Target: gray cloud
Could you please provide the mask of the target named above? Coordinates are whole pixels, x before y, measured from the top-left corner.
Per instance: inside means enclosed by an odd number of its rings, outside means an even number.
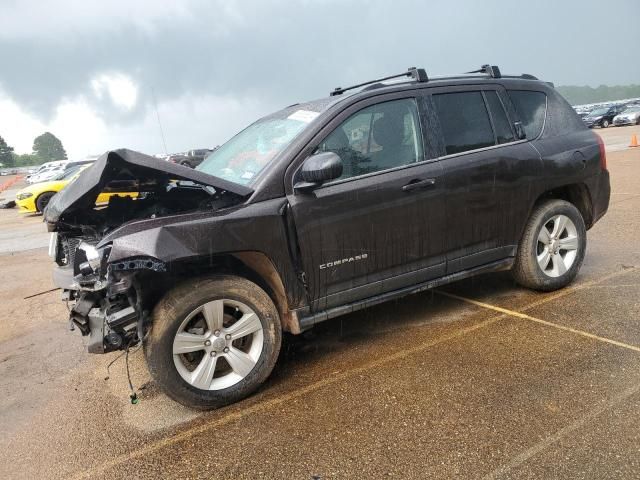
[[[50,118],[59,102],[82,94],[104,120],[122,125],[134,123],[148,114],[152,88],[159,102],[171,102],[185,95],[260,99],[265,106],[274,108],[302,100],[326,95],[333,87],[396,72],[413,65],[425,67],[432,74],[462,72],[488,62],[499,64],[504,71],[533,73],[558,84],[622,84],[640,81],[640,67],[633,46],[613,45],[596,35],[597,24],[614,25],[613,31],[637,32],[640,2],[631,0],[608,3],[596,0],[522,2],[512,1],[452,1],[446,2],[359,0],[293,2],[278,0],[235,3],[198,1],[183,3],[180,10],[161,10],[150,1],[145,8],[118,1],[97,6],[94,14],[88,6],[78,11],[76,0],[64,1],[52,23],[41,17],[51,13],[39,11],[38,2],[12,2],[0,6],[0,17],[13,16],[18,24],[34,18],[35,25],[18,25],[0,34],[0,56],[3,60],[0,87],[21,106],[42,119]],[[139,101],[132,111],[121,110],[106,98],[96,99],[90,85],[93,78],[106,72],[118,72],[130,76],[139,88]]]

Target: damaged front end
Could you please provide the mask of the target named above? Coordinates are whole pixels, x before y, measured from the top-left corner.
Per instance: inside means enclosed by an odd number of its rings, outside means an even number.
[[[98,248],[96,239],[68,236],[57,233],[52,233],[50,252],[57,264],[53,276],[55,285],[63,289],[63,300],[71,305],[69,319],[71,329],[78,328],[83,335],[89,337],[87,348],[90,353],[104,353],[125,348],[137,344],[144,335],[146,313],[142,301],[143,290],[138,277],[141,271],[148,270],[158,272],[166,271],[165,263],[150,259],[128,261],[126,265],[121,262],[116,265],[109,264],[110,246]]]
[[[119,150],[105,154],[73,183],[53,198],[44,213],[44,219],[52,233],[49,254],[57,264],[53,276],[54,284],[63,290],[63,298],[70,307],[69,325],[89,337],[87,349],[91,353],[102,353],[126,349],[143,340],[147,319],[154,295],[166,281],[167,263],[143,252],[152,246],[140,244],[126,251],[114,251],[113,235],[118,229],[139,222],[135,230],[142,231],[163,219],[189,213],[203,215],[238,203],[250,194],[252,190],[203,173],[127,150]],[[96,206],[95,202],[100,192],[137,192],[137,198],[112,196],[106,206]]]

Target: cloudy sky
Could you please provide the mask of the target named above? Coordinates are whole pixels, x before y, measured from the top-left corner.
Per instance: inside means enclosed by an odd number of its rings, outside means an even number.
[[[531,3],[515,0],[316,0],[194,1],[144,0],[0,0],[0,135],[20,153],[30,152],[34,137],[48,129],[60,138],[72,159],[100,153],[112,148],[127,147],[150,153],[162,153],[164,148],[158,120],[159,116],[168,152],[218,145],[255,118],[298,101],[325,96],[334,87],[400,72],[411,66],[425,67],[430,74],[463,72],[492,62],[508,73],[528,72],[561,85],[640,84],[639,38],[640,0],[539,0]],[[617,34],[628,37],[618,44],[611,41]]]

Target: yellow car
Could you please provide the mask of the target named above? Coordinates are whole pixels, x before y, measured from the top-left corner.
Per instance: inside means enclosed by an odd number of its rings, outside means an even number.
[[[21,213],[41,213],[55,194],[60,191],[67,185],[76,179],[87,166],[61,173],[60,175],[52,180],[33,184],[19,191],[16,195],[16,203]],[[138,192],[124,192],[120,193],[101,193],[96,200],[97,205],[108,203],[110,197],[115,196],[121,196],[138,197]]]

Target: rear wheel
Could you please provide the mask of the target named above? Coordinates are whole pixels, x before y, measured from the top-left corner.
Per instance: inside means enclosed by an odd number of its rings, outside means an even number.
[[[44,192],[38,196],[35,203],[36,203],[36,208],[38,212],[42,213],[56,192]]]
[[[272,371],[279,353],[281,341],[281,327],[278,313],[271,299],[259,286],[241,277],[229,276],[220,276],[193,280],[183,284],[167,294],[154,309],[152,326],[145,344],[145,353],[151,374],[166,394],[180,403],[193,408],[204,409],[216,408],[239,400],[249,395],[263,383]]]
[[[575,206],[568,202],[561,200],[549,200],[537,206],[530,217],[521,240],[512,273],[516,281],[523,286],[537,290],[546,291],[556,290],[565,286],[575,279],[583,261],[586,248],[586,229],[582,216]]]

